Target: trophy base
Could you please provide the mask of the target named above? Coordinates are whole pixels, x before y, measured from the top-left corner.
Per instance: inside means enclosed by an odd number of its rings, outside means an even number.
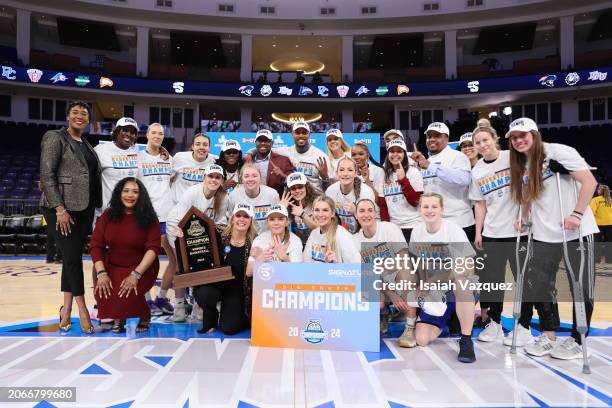
[[[231,269],[228,265],[224,267],[214,268],[203,271],[178,274],[174,277],[173,284],[173,288],[182,288],[196,286],[218,282],[234,279]]]

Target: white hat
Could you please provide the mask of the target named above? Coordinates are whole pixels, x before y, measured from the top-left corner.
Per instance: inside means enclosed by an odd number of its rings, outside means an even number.
[[[241,151],[241,147],[239,143],[235,140],[229,139],[230,140],[225,140],[222,144],[222,148],[220,149],[224,152],[228,150],[236,150]]]
[[[209,164],[209,165],[205,167],[204,171],[206,175],[215,173],[219,174],[224,177],[224,172],[222,167],[218,165],[214,164]]]
[[[393,134],[397,135],[401,137],[401,139],[404,139],[404,135],[403,134],[400,130],[396,129],[390,129],[384,133],[383,137],[386,141],[386,137]]]
[[[446,134],[449,137],[450,133],[449,129],[446,124],[445,124],[441,122],[432,122],[427,128],[425,132],[423,133],[427,134],[430,131],[435,131],[442,134]]]
[[[292,131],[295,131],[300,128],[303,128],[310,132],[310,128],[309,124],[303,121],[297,121],[299,122],[295,122],[292,127]]]
[[[391,140],[387,145],[387,151],[388,151],[393,147],[399,147],[405,151],[406,152],[407,152],[407,148],[405,143],[403,140],[397,139],[393,139],[395,140]]]
[[[273,140],[273,136],[270,130],[266,129],[262,129],[258,130],[255,136],[255,140],[256,140],[260,137],[264,137],[271,141]]]
[[[267,217],[270,217],[271,214],[276,213],[284,215],[286,217],[288,217],[288,212],[286,207],[282,205],[278,204],[269,207],[268,214],[267,212]]]
[[[300,172],[295,172],[288,175],[286,181],[287,185],[289,188],[295,185],[303,185],[307,184],[308,180],[304,174]]]
[[[335,136],[338,138],[343,139],[343,134],[339,129],[335,129],[329,129],[326,133],[326,139],[330,137],[331,136]]]
[[[472,142],[473,140],[473,136],[472,132],[466,132],[460,137],[459,141],[459,145],[465,141],[469,141]]]
[[[135,128],[136,132],[139,130],[137,122],[133,119],[128,117],[121,117],[116,123],[116,127],[120,127],[119,126],[123,127],[127,126],[131,126]]]
[[[515,131],[524,132],[534,131],[538,131],[538,128],[536,124],[532,119],[525,117],[519,118],[510,123],[509,129],[507,133],[505,134],[505,138],[509,138],[511,133],[511,132]]]
[[[252,206],[248,204],[240,203],[234,207],[232,214],[234,215],[241,211],[246,213],[250,218],[254,218],[254,211]]]

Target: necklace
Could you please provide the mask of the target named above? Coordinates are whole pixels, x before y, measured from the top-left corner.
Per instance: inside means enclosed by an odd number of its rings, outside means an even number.
[[[230,243],[231,245],[237,247],[241,247],[245,245],[246,239],[240,240],[240,241],[232,239],[231,238]]]

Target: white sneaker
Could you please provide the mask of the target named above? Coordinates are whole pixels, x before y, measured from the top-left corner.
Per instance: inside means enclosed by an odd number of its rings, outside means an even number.
[[[480,333],[478,336],[478,341],[488,342],[492,342],[496,340],[501,336],[503,336],[503,330],[501,325],[495,321],[491,320]]]
[[[583,351],[582,346],[577,343],[573,337],[567,337],[564,341],[560,343],[558,342],[556,346],[551,353],[551,357],[558,359],[566,360],[582,358],[583,356]]]
[[[192,306],[191,318],[192,320],[203,321],[203,309],[196,303],[198,302],[194,302]]]
[[[533,342],[534,338],[531,333],[529,329],[525,328],[521,325],[517,323],[517,333],[516,346],[523,347]],[[512,342],[513,332],[509,332],[505,338],[504,337],[503,344],[506,346],[512,346]]]
[[[185,322],[186,320],[186,314],[185,307],[184,303],[179,303],[174,305],[174,312],[172,318],[173,322],[178,323]]]
[[[557,344],[557,342],[549,339],[547,335],[543,334],[536,339],[535,343],[530,344],[524,347],[524,351],[528,354],[533,356],[540,357],[550,354]]]

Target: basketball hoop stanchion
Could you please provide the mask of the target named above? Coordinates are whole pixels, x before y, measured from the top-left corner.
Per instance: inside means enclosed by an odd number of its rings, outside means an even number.
[[[524,279],[532,249],[532,224],[530,219],[525,225],[522,221],[522,208],[520,205],[519,210],[519,218],[518,216],[519,229],[516,240],[516,259],[517,269],[516,284],[513,308],[513,315],[514,325],[512,333],[512,342],[510,350],[510,354],[516,354],[516,341],[518,324],[521,314]],[[523,226],[527,228],[527,241],[524,247],[521,246],[521,234]],[[521,250],[525,252],[525,257],[521,265],[520,254]]]

